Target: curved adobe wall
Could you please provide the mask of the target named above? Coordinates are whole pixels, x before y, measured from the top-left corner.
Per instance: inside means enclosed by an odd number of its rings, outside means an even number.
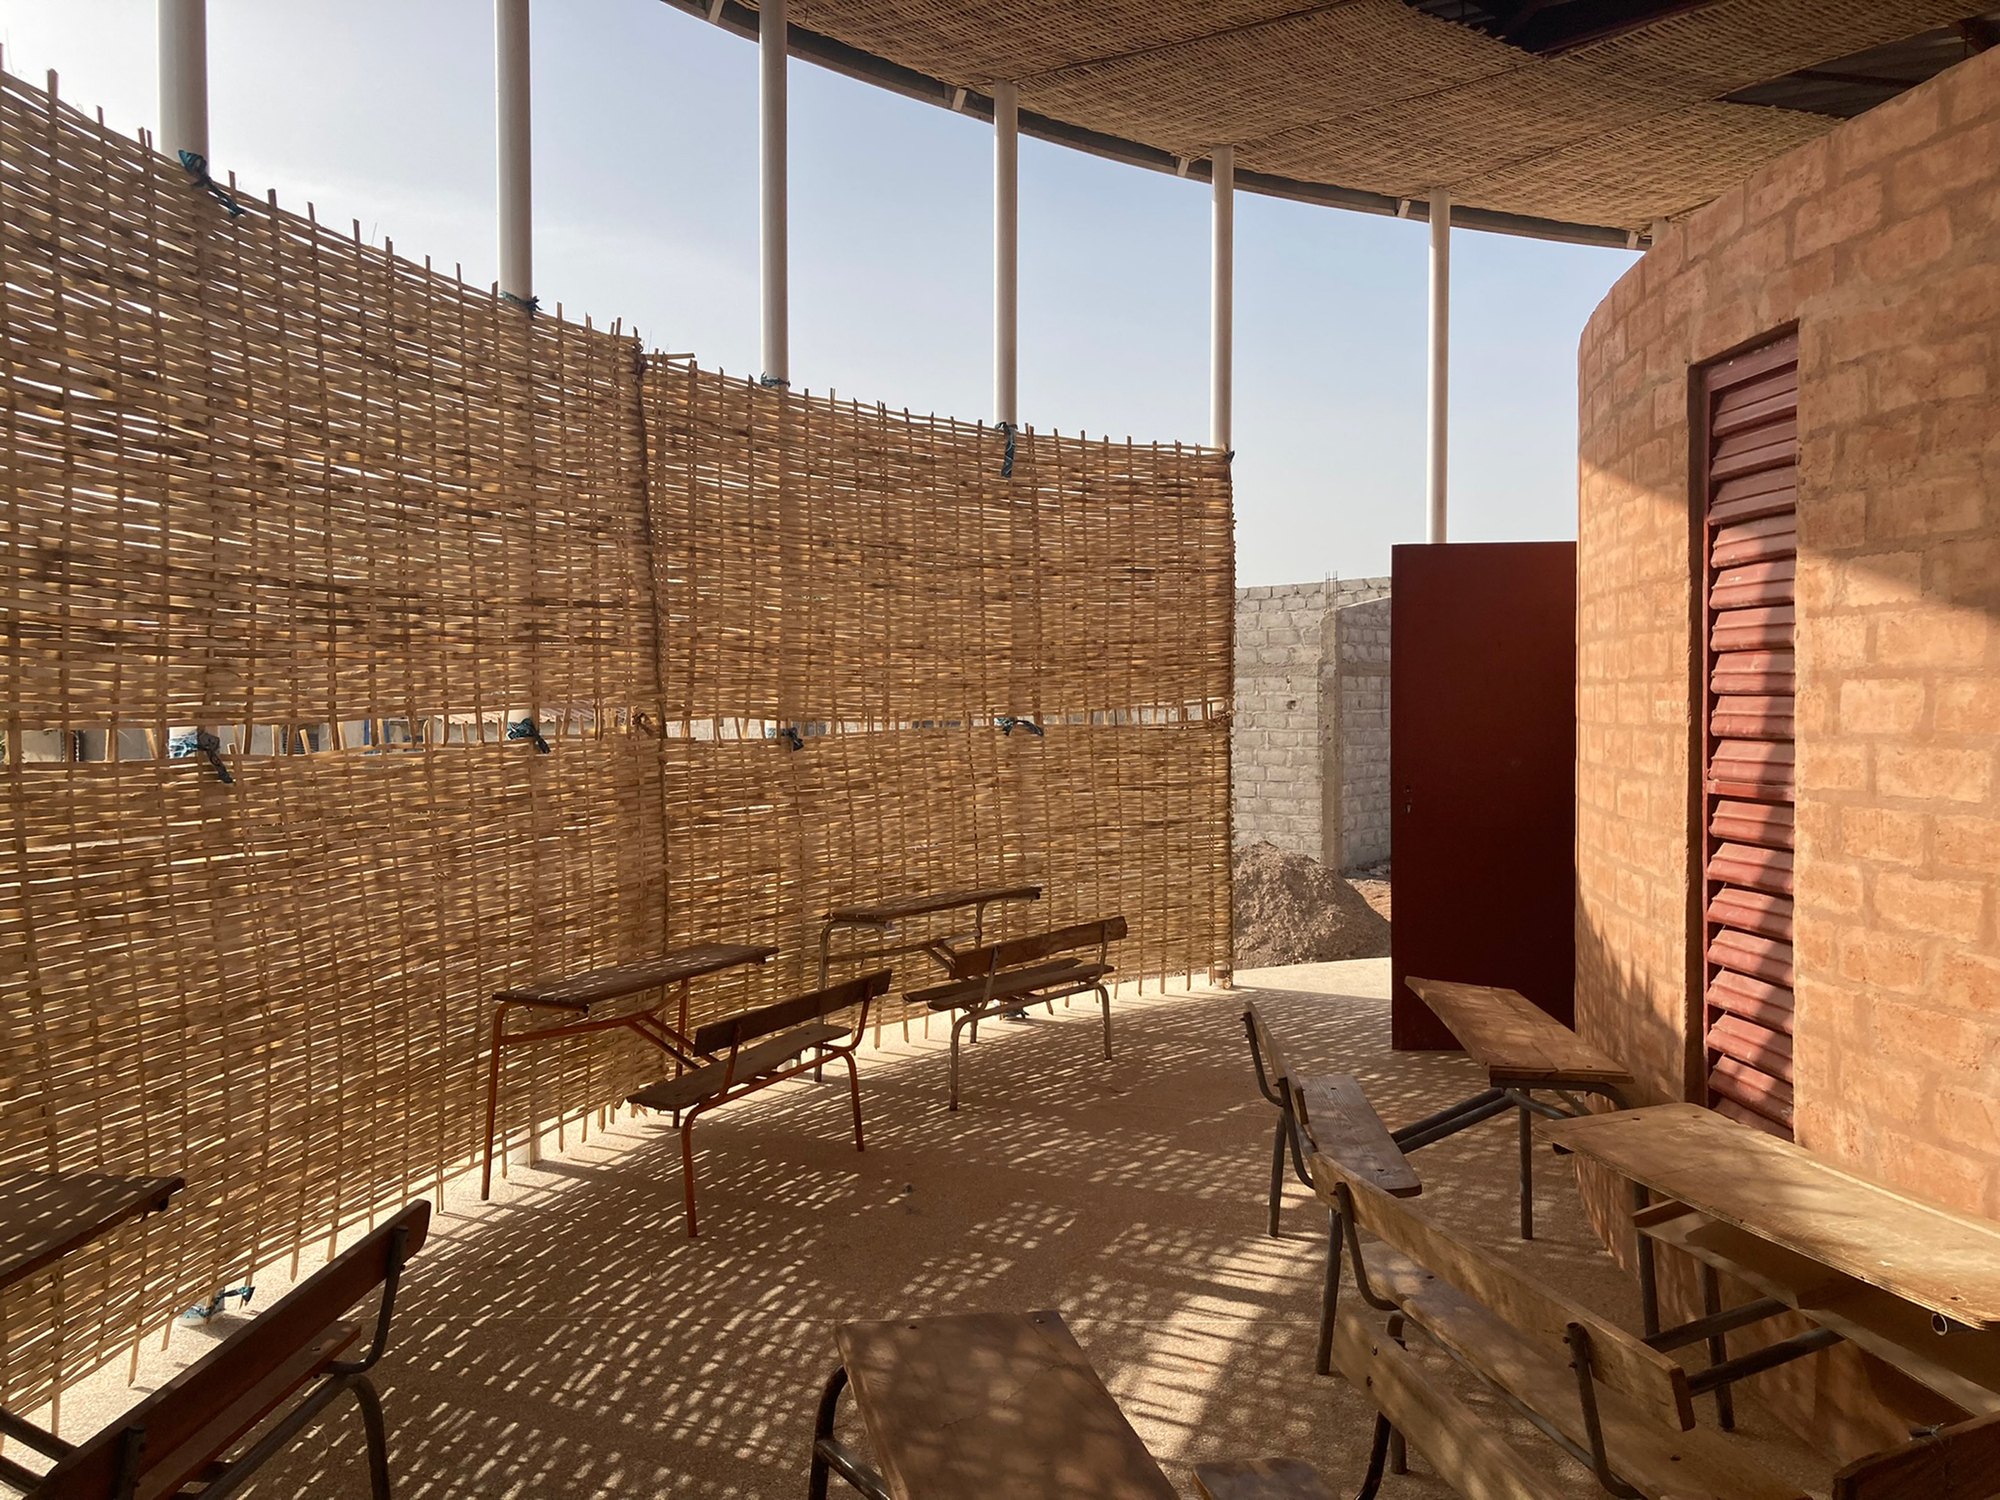
[[[1653,1099],[1700,1097],[1699,1003],[1690,986],[1690,750],[1695,644],[1691,622],[1689,369],[1795,322],[1800,332],[1797,1135],[1812,1150],[1961,1209],[2000,1218],[2000,450],[2000,50],[1992,51],[1789,155],[1665,233],[1594,314],[1581,344],[1577,1026],[1633,1065]],[[1824,1440],[1844,1448],[1900,1433],[1873,1398],[1910,1406],[1879,1372],[1825,1357],[1791,1373],[1787,1397]]]

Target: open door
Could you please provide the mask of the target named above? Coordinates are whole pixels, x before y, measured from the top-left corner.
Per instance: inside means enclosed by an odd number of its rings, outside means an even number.
[[[1394,881],[1392,1043],[1398,1051],[1456,1047],[1449,1032],[1403,983],[1406,975],[1512,988],[1567,1025],[1573,1023],[1574,923],[1576,546],[1572,543],[1408,545],[1392,550],[1391,689],[1392,860]]]

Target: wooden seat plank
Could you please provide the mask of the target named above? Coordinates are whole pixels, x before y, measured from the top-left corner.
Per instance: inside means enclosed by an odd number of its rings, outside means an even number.
[[[1301,1111],[1301,1122],[1316,1150],[1342,1162],[1351,1171],[1371,1181],[1380,1190],[1396,1197],[1412,1197],[1422,1193],[1422,1181],[1355,1079],[1344,1075],[1328,1075],[1303,1079],[1296,1086],[1296,1098]]]
[[[672,951],[645,961],[590,970],[549,981],[536,981],[496,992],[495,1002],[580,1011],[602,1002],[696,978],[741,965],[765,962],[779,950],[775,946],[719,943],[706,943]]]
[[[1057,1313],[1042,1311],[1025,1314],[982,1313],[845,1325],[837,1334],[841,1358],[880,1470],[896,1500],[1076,1500],[1176,1500],[1176,1491],[1147,1451]]]
[[[1681,1204],[1679,1213],[1650,1210],[1642,1232],[1746,1284],[1760,1294],[1786,1303],[1820,1326],[1831,1329],[1971,1414],[2000,1414],[2000,1332],[1973,1332],[1941,1337],[1934,1332],[1928,1312],[1907,1301],[1744,1230],[1710,1218]]]
[[[1795,1144],[1752,1130],[1692,1104],[1671,1104],[1536,1124],[1540,1138],[1588,1158],[1706,1214],[1969,1327],[2000,1330],[2000,1224],[1959,1214],[1845,1170]]]
[[[172,1195],[185,1186],[184,1178],[123,1176],[105,1174],[36,1172],[0,1176],[0,1289],[21,1280],[131,1218],[165,1206]]]
[[[1109,964],[1065,960],[1031,968],[1007,971],[992,977],[990,991],[986,977],[958,980],[905,994],[906,1003],[925,1006],[934,1010],[950,1009],[991,999],[1013,998],[1068,986],[1086,988],[1114,970]]]
[[[1333,1352],[1336,1365],[1456,1492],[1470,1500],[1553,1500],[1567,1492],[1531,1465],[1521,1454],[1468,1407],[1430,1381],[1415,1359],[1351,1306],[1341,1309],[1334,1331]]]
[[[1197,1492],[1205,1500],[1337,1500],[1315,1468],[1301,1460],[1287,1457],[1195,1465],[1194,1473]]]
[[[1405,982],[1432,1009],[1476,1062],[1486,1069],[1492,1082],[1555,1086],[1605,1086],[1627,1090],[1635,1084],[1632,1075],[1620,1063],[1532,1004],[1515,990],[1410,977]]]
[[[670,1112],[685,1109],[720,1092],[727,1076],[734,1083],[743,1083],[774,1069],[814,1047],[826,1045],[851,1035],[853,1028],[845,1024],[826,1022],[803,1026],[740,1049],[731,1075],[726,1059],[708,1063],[673,1078],[660,1080],[627,1096],[629,1103]]]
[[[1042,887],[1034,884],[962,889],[937,893],[917,894],[833,908],[825,913],[823,921],[856,925],[885,926],[903,918],[994,902],[1041,899]]]

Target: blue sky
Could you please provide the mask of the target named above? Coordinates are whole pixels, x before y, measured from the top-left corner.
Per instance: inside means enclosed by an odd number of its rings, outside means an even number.
[[[545,304],[637,325],[649,343],[735,372],[757,365],[755,47],[652,0],[539,0],[534,13],[536,288]],[[1425,226],[1244,195],[1238,200],[1236,462],[1239,583],[1260,584],[1386,572],[1390,545],[1424,538]],[[321,215],[487,285],[495,277],[491,6],[488,0],[209,0],[213,170]],[[969,418],[990,416],[991,136],[988,126],[794,62],[792,70],[793,384]],[[1197,442],[1207,435],[1208,189],[1027,140],[1022,143],[1021,417],[1036,428]],[[1575,347],[1586,317],[1634,256],[1460,230],[1454,237],[1452,539],[1568,539],[1575,535]],[[156,122],[155,0],[0,0],[7,69],[36,81],[57,68],[64,97],[126,132]]]

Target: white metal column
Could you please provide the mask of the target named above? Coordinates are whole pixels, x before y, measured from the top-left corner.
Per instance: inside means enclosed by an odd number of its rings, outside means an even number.
[[[531,307],[533,298],[530,49],[530,0],[495,0],[499,285],[503,294]]]
[[[1211,445],[1226,452],[1232,449],[1233,351],[1233,250],[1234,150],[1232,145],[1214,146],[1211,158],[1213,176],[1212,311],[1211,342]]]
[[[994,85],[995,164],[994,411],[996,422],[1012,427],[1018,423],[1018,174],[1019,146],[1018,121],[1018,87],[1011,82]]]
[[[158,58],[160,113],[159,151],[171,158],[184,150],[205,160],[209,157],[205,0],[158,0]]]
[[[1437,189],[1430,198],[1428,438],[1428,540],[1433,543],[1447,542],[1448,371],[1449,344],[1451,196],[1447,190]]]
[[[789,385],[787,170],[787,0],[759,0],[761,169],[761,310],[763,383],[770,385]]]

